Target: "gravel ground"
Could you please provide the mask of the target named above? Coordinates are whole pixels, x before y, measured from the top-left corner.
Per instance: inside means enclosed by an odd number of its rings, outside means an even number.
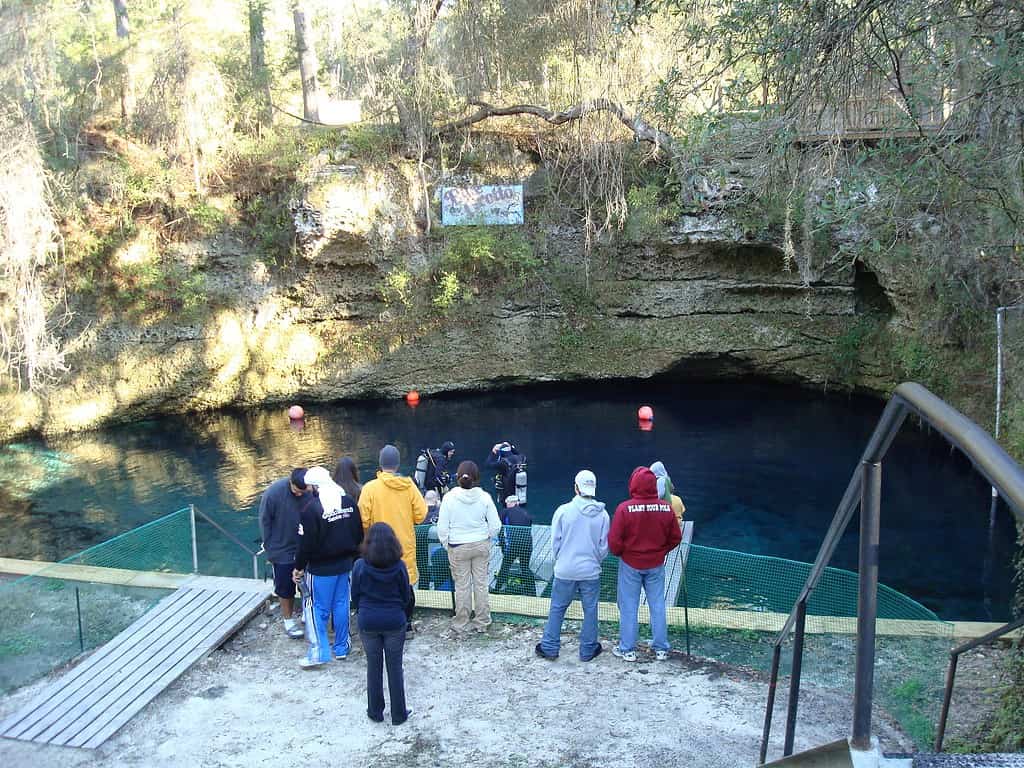
[[[272,611],[258,615],[220,649],[186,673],[99,750],[88,751],[0,740],[0,764],[33,768],[95,766],[275,766],[296,762],[313,765],[434,766],[464,763],[493,767],[558,766],[614,768],[666,764],[719,768],[756,764],[768,687],[762,674],[676,655],[664,663],[645,655],[640,663],[628,664],[611,655],[612,638],[603,638],[605,653],[589,664],[578,661],[577,624],[567,622],[560,659],[552,663],[533,656],[542,629],[536,624],[494,624],[488,634],[461,640],[447,638],[448,617],[440,612],[420,611],[416,637],[407,643],[404,667],[411,719],[401,726],[373,723],[366,718],[365,660],[356,638],[352,656],[316,671],[300,671],[297,665],[305,644],[284,638],[279,618]],[[796,751],[843,737],[849,728],[850,702],[847,697],[807,687],[802,691]],[[880,713],[874,722],[884,749],[909,752],[909,741]],[[770,757],[780,756],[786,704],[785,689],[780,685]],[[0,716],[13,711],[38,688],[31,685],[0,702]]]

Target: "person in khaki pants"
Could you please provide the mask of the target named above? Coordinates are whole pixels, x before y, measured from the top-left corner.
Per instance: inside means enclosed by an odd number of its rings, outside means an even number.
[[[491,622],[488,592],[488,569],[491,540],[502,530],[493,499],[479,487],[479,469],[473,461],[463,461],[458,467],[456,474],[457,487],[445,494],[442,500],[437,526],[438,538],[447,550],[454,583],[456,613],[451,627],[459,634],[471,628],[484,632]],[[470,619],[471,606],[475,615]]]

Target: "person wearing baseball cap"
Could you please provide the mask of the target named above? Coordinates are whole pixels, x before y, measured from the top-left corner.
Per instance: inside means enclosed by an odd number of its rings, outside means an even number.
[[[559,656],[561,627],[567,607],[578,594],[583,607],[584,618],[579,640],[579,656],[581,661],[588,662],[597,657],[603,650],[598,638],[598,604],[600,589],[601,563],[608,554],[608,538],[610,522],[604,503],[596,500],[596,477],[592,471],[585,468],[576,474],[574,481],[575,498],[555,510],[551,526],[552,549],[555,560],[549,614],[541,642],[535,646],[535,655],[548,660],[555,660]]]
[[[301,510],[308,501],[305,468],[295,468],[287,478],[281,478],[270,485],[261,497],[258,516],[262,540],[268,561],[272,564],[274,573],[274,594],[279,598],[285,633],[289,638],[300,639],[304,637],[304,631],[298,619],[293,616],[295,585],[292,576],[299,542],[298,529]]]

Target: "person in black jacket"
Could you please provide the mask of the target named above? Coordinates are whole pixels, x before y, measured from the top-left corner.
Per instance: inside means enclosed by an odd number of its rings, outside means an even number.
[[[499,515],[503,525],[499,540],[503,556],[502,563],[496,576],[494,592],[506,591],[513,594],[520,594],[536,597],[536,585],[534,575],[530,568],[530,562],[533,550],[532,525],[532,518],[525,506],[520,504],[517,496],[513,494],[505,498],[505,507]],[[517,560],[519,564],[519,586],[506,590],[513,565]]]
[[[494,498],[497,508],[503,508],[505,500],[508,495],[517,493],[516,482],[516,474],[526,469],[526,456],[512,443],[505,441],[494,445],[490,454],[484,465],[494,470]]]
[[[299,545],[295,561],[293,579],[304,586],[303,609],[309,646],[306,658],[299,663],[303,669],[317,668],[331,661],[331,653],[339,660],[347,657],[350,649],[349,628],[349,575],[363,539],[361,516],[356,502],[334,483],[325,468],[315,467],[306,472],[305,483],[315,491],[301,511],[298,532]],[[335,634],[333,648],[328,641],[328,622],[333,621]]]
[[[363,558],[357,561],[352,574],[352,602],[357,611],[360,636],[367,659],[367,675],[368,717],[377,723],[384,720],[383,671],[386,662],[392,724],[399,725],[407,720],[411,712],[406,706],[402,660],[406,631],[406,611],[413,599],[408,572],[402,557],[402,548],[391,527],[384,523],[375,523],[369,528],[363,547]]]

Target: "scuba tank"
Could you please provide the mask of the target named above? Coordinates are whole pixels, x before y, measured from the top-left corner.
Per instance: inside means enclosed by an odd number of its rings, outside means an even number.
[[[414,474],[414,482],[422,489],[424,487],[426,476],[426,472],[429,460],[426,451],[421,451],[421,452],[417,459]]]
[[[516,466],[515,481],[515,493],[521,506],[527,504],[527,476],[526,465],[525,462]]]

